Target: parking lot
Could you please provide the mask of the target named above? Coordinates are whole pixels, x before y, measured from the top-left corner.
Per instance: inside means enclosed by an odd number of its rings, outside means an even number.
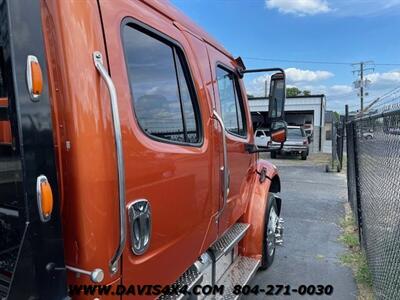
[[[341,219],[344,215],[344,204],[347,200],[346,173],[325,173],[325,158],[314,154],[306,161],[302,161],[298,158],[287,158],[271,160],[279,167],[282,182],[283,214],[285,221],[284,245],[278,248],[275,258],[275,262],[269,270],[258,272],[249,284],[253,286],[258,285],[262,287],[279,284],[290,285],[291,289],[296,289],[301,285],[332,285],[334,290],[332,296],[326,296],[327,299],[357,299],[357,287],[350,268],[343,266],[340,262],[340,255],[346,250],[338,240],[341,230],[339,224]],[[291,295],[269,296],[270,299],[305,299],[312,298],[312,296],[302,296],[292,292]],[[247,299],[264,299],[264,295],[248,296]],[[326,298],[318,296],[318,300]]]

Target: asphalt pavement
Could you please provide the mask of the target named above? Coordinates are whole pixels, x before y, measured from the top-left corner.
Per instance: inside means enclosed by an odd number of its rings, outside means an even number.
[[[290,295],[283,295],[283,290],[279,295],[266,297],[264,293],[243,297],[243,299],[344,299],[357,299],[357,287],[351,269],[342,265],[340,261],[340,255],[345,252],[345,248],[338,240],[340,233],[340,220],[344,215],[344,204],[347,199],[346,177],[344,173],[325,173],[325,165],[318,159],[313,161],[312,156],[310,160],[302,161],[298,158],[287,158],[271,160],[278,166],[280,171],[283,203],[282,215],[285,221],[284,245],[277,248],[274,264],[267,270],[258,272],[249,284],[251,287],[257,286],[268,291],[268,285],[290,285]],[[291,290],[298,290],[301,285],[309,286],[328,285],[333,286],[333,292],[330,296],[300,295],[304,287],[297,292]],[[273,292],[277,292],[279,287],[275,287]],[[310,292],[314,289],[310,287]]]

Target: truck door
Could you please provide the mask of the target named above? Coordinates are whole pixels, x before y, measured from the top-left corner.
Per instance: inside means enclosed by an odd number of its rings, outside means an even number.
[[[251,168],[254,155],[249,154],[245,149],[245,144],[250,143],[253,139],[248,130],[252,126],[248,107],[244,102],[243,86],[235,70],[235,65],[231,58],[215,48],[209,45],[208,48],[210,59],[211,72],[213,77],[216,111],[222,119],[225,127],[225,135],[227,150],[227,166],[224,166],[228,172],[227,193],[227,199],[225,205],[222,200],[220,223],[219,221],[219,233],[222,234],[239,219],[244,210],[246,200],[250,195],[250,184],[248,175]]]
[[[219,177],[216,168],[218,164],[218,154],[213,153],[210,134],[214,124],[211,118],[212,111],[195,64],[191,63],[194,59],[190,46],[182,33],[173,23],[148,5],[140,1],[117,0],[113,1],[99,1],[104,29],[111,78],[116,88],[122,132],[127,220],[127,239],[122,261],[122,278],[124,284],[171,284],[205,251],[207,246],[217,238],[217,228],[215,217],[218,211],[218,200],[213,197],[213,191],[219,189]]]
[[[57,190],[57,181],[53,142],[51,115],[46,74],[46,67],[41,26],[40,1],[0,0],[0,7],[0,299],[65,299],[67,295],[63,247]],[[39,66],[34,62],[41,64],[42,76],[38,75],[38,68],[33,69],[32,65]],[[48,183],[52,187],[53,205],[52,211],[47,205],[51,203],[51,194]],[[28,91],[28,86],[35,86],[34,95]],[[38,194],[46,198],[46,202],[39,201]],[[27,75],[29,69],[32,76]]]

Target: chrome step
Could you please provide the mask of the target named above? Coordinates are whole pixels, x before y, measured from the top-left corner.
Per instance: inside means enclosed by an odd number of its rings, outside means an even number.
[[[8,294],[8,292],[10,284],[11,278],[9,277],[3,276],[5,275],[0,274],[0,299],[7,299],[5,298]]]
[[[235,223],[213,246],[212,244],[211,250],[214,254],[216,260],[217,260],[222,256],[231,250],[244,236],[250,226],[250,224],[242,223]]]
[[[178,290],[183,287],[186,286],[188,291],[189,291],[196,285],[200,284],[202,280],[202,274],[200,274],[194,264],[184,273],[178,279],[172,286],[171,290],[175,291]],[[161,300],[178,300],[183,298],[187,295],[181,294],[177,294],[171,293],[173,294],[164,294],[159,296],[158,299]]]
[[[242,286],[247,284],[255,274],[260,264],[260,260],[255,259],[243,256],[238,256],[234,263],[233,263],[222,277],[216,284],[220,286],[222,285],[225,287],[223,295],[218,295],[210,297],[206,297],[206,299],[213,299],[218,300],[222,299],[227,300],[238,299],[240,295],[234,295],[233,290],[236,285],[240,285]]]

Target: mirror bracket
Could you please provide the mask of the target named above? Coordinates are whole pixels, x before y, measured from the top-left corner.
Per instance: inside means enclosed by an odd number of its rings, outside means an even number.
[[[264,148],[261,149],[256,146],[257,145],[251,144],[245,144],[245,151],[249,153],[249,154],[260,153],[267,153],[275,151],[278,151],[282,149],[283,147],[283,143],[281,143],[280,148],[276,148],[272,149]]]
[[[285,79],[285,76],[286,78],[284,69],[280,68],[266,68],[262,69],[252,69],[246,70],[248,69],[241,70],[241,72],[242,74],[251,73],[270,72],[281,72],[284,76]]]

